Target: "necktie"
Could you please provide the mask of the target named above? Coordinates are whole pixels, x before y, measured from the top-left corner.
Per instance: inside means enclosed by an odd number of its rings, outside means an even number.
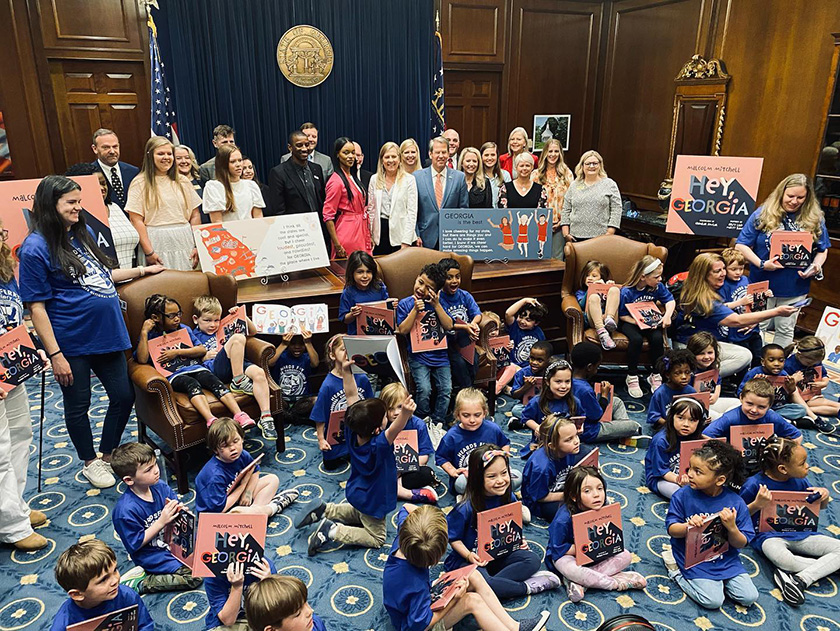
[[[442,208],[443,194],[443,189],[442,174],[436,174],[435,185],[435,195],[438,207],[438,208]]]
[[[115,193],[118,198],[121,199],[123,198],[123,186],[118,173],[117,167],[111,167],[111,183]]]

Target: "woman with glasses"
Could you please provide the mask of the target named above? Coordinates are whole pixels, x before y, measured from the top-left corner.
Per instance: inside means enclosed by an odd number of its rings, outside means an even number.
[[[566,193],[561,213],[561,232],[566,243],[584,240],[606,234],[614,234],[620,226],[622,207],[620,192],[616,183],[607,176],[601,155],[592,149],[583,154],[575,169],[576,178]]]

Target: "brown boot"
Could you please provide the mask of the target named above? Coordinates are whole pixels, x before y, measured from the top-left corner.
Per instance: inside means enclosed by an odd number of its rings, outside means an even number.
[[[41,535],[33,532],[32,534],[21,540],[13,544],[16,549],[26,552],[36,551],[45,548],[48,544],[47,539]]]
[[[29,516],[30,524],[33,528],[38,527],[43,525],[47,522],[47,518],[46,514],[42,512],[37,510],[31,509]]]

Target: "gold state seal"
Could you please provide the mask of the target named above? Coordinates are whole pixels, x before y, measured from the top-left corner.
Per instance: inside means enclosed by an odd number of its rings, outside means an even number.
[[[277,63],[284,76],[292,83],[301,87],[313,87],[323,82],[330,75],[334,61],[334,54],[332,46],[328,39],[320,30],[308,25],[300,25],[289,29],[281,38],[277,47]]]

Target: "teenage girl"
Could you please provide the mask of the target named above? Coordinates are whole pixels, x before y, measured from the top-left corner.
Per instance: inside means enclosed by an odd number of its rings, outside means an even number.
[[[356,318],[361,312],[360,303],[374,302],[390,299],[386,286],[379,277],[379,272],[374,259],[370,254],[362,250],[356,250],[348,256],[345,278],[345,287],[341,295],[339,307],[339,319],[347,324],[347,334],[352,335],[357,335]]]
[[[675,307],[675,299],[662,282],[663,264],[659,259],[651,255],[646,255],[634,265],[627,281],[621,290],[619,313],[620,322],[619,329],[628,339],[628,375],[626,379],[629,394],[636,399],[644,396],[640,386],[638,365],[642,349],[643,341],[647,339],[650,351],[649,356],[653,358],[662,357],[664,350],[664,342],[663,331],[670,326]],[[625,306],[631,302],[659,302],[664,305],[664,315],[659,327],[655,329],[640,329]],[[647,381],[653,393],[661,384],[660,376],[654,371],[648,376]]]
[[[209,403],[203,389],[209,390],[232,412],[234,421],[244,428],[255,426],[254,420],[240,409],[233,394],[225,384],[200,362],[206,353],[206,349],[188,326],[181,324],[182,309],[178,301],[161,294],[153,294],[146,299],[144,312],[145,320],[141,329],[135,354],[136,360],[140,363],[152,363],[148,347],[149,340],[180,329],[187,331],[193,347],[168,349],[161,354],[160,361],[168,363],[180,358],[179,366],[168,378],[174,391],[186,394],[189,398],[192,405],[205,420],[208,427],[218,419],[211,412]]]
[[[586,588],[619,591],[644,588],[647,584],[646,580],[640,573],[623,571],[631,564],[632,553],[626,550],[603,561],[589,566],[578,566],[575,555],[575,545],[572,523],[572,515],[589,510],[599,509],[606,504],[606,482],[598,470],[592,467],[575,467],[567,476],[564,491],[564,503],[558,510],[549,528],[549,539],[545,559],[547,565],[566,579],[568,598],[575,603],[583,599]]]
[[[670,405],[664,430],[657,433],[650,442],[645,457],[645,481],[650,490],[668,499],[681,487],[688,484],[687,474],[681,473],[682,469],[680,461],[680,445],[682,441],[701,440],[706,416],[706,412],[701,403],[692,398],[678,398]]]
[[[698,331],[687,340],[686,347],[695,357],[696,372],[700,373],[710,370],[720,370],[720,354],[717,339],[707,331]],[[710,393],[710,405],[709,416],[712,421],[729,410],[741,406],[738,398],[721,398],[721,379],[719,374],[716,386]]]
[[[397,496],[399,500],[417,503],[437,503],[438,495],[434,488],[438,481],[433,471],[428,465],[430,457],[434,455],[434,449],[425,423],[414,414],[406,423],[405,430],[414,430],[417,434],[418,458],[420,467],[418,471],[401,473],[397,473]],[[385,405],[387,410],[387,420],[389,425],[397,419],[402,409],[402,403],[409,397],[408,390],[399,382],[386,385],[382,390],[379,397]]]
[[[452,550],[443,563],[445,571],[450,571],[469,564],[478,564],[478,570],[500,600],[521,597],[560,587],[560,580],[549,572],[539,571],[540,557],[530,550],[524,540],[520,548],[516,549],[493,561],[481,561],[476,551],[477,541],[477,514],[516,501],[512,493],[508,454],[495,445],[482,445],[470,453],[468,482],[463,500],[452,509],[447,517],[450,543]]]
[[[526,460],[539,447],[539,428],[545,417],[551,414],[567,417],[574,417],[581,408],[580,403],[572,392],[572,367],[567,361],[561,359],[552,362],[546,370],[543,385],[539,397],[532,398],[522,411],[521,422],[532,431],[532,440],[521,449],[520,456]]]
[[[784,371],[793,376],[798,385],[803,384],[810,384],[821,391],[807,401],[807,407],[817,415],[828,417],[840,417],[840,403],[825,398],[821,392],[830,383],[826,368],[822,363],[825,358],[825,347],[823,341],[815,336],[807,336],[785,348],[785,354],[787,358],[784,364]],[[821,368],[822,376],[819,380],[815,378],[815,371],[817,367]]]
[[[675,396],[696,393],[695,389],[690,385],[695,368],[694,354],[685,349],[674,350],[670,349],[657,362],[656,367],[664,381],[654,392],[649,404],[647,420],[654,432],[665,425],[668,409]]]
[[[687,596],[706,609],[718,609],[723,605],[725,593],[738,604],[748,607],[758,600],[758,592],[739,559],[739,550],[745,547],[756,534],[745,501],[728,486],[743,484],[743,466],[741,454],[727,443],[711,439],[692,455],[688,472],[688,485],[677,490],[672,496],[666,519],[666,526],[671,539],[671,549],[663,550],[662,556],[671,579],[678,583]],[[685,569],[686,536],[689,526],[700,527],[706,517],[719,514],[729,545],[728,550],[718,557]]]
[[[327,342],[325,353],[330,371],[323,381],[311,413],[310,419],[315,423],[318,442],[322,453],[324,469],[331,470],[340,467],[349,457],[347,445],[342,438],[336,445],[330,445],[327,439],[327,430],[331,413],[347,409],[347,401],[343,386],[343,379],[340,369],[341,364],[346,361],[347,354],[344,345],[344,334],[336,334]],[[374,394],[367,376],[360,374],[354,374],[360,399],[372,398]]]
[[[564,498],[563,491],[567,474],[579,459],[580,447],[580,438],[574,422],[567,418],[554,414],[548,414],[539,427],[540,447],[533,452],[524,469],[521,491],[523,503],[528,507],[532,515],[541,517],[547,521],[552,521]]]
[[[761,551],[770,562],[777,568],[774,573],[774,580],[786,602],[794,606],[804,603],[805,591],[810,585],[840,569],[840,540],[812,532],[760,533],[758,529],[761,509],[771,502],[771,491],[803,492],[815,494],[814,506],[826,507],[831,499],[826,488],[812,486],[807,477],[809,470],[806,448],[792,440],[773,436],[760,451],[759,462],[762,471],[750,477],[741,489],[741,495],[753,517],[756,535],[751,544],[754,549]]]
[[[595,260],[590,260],[583,267],[580,278],[580,287],[575,296],[584,314],[585,325],[594,327],[602,347],[606,350],[614,349],[616,345],[610,334],[616,331],[621,292],[620,286],[614,285],[608,265]],[[603,283],[613,285],[608,291],[606,297],[595,294],[591,294],[587,299],[587,291],[589,286],[597,283]]]

